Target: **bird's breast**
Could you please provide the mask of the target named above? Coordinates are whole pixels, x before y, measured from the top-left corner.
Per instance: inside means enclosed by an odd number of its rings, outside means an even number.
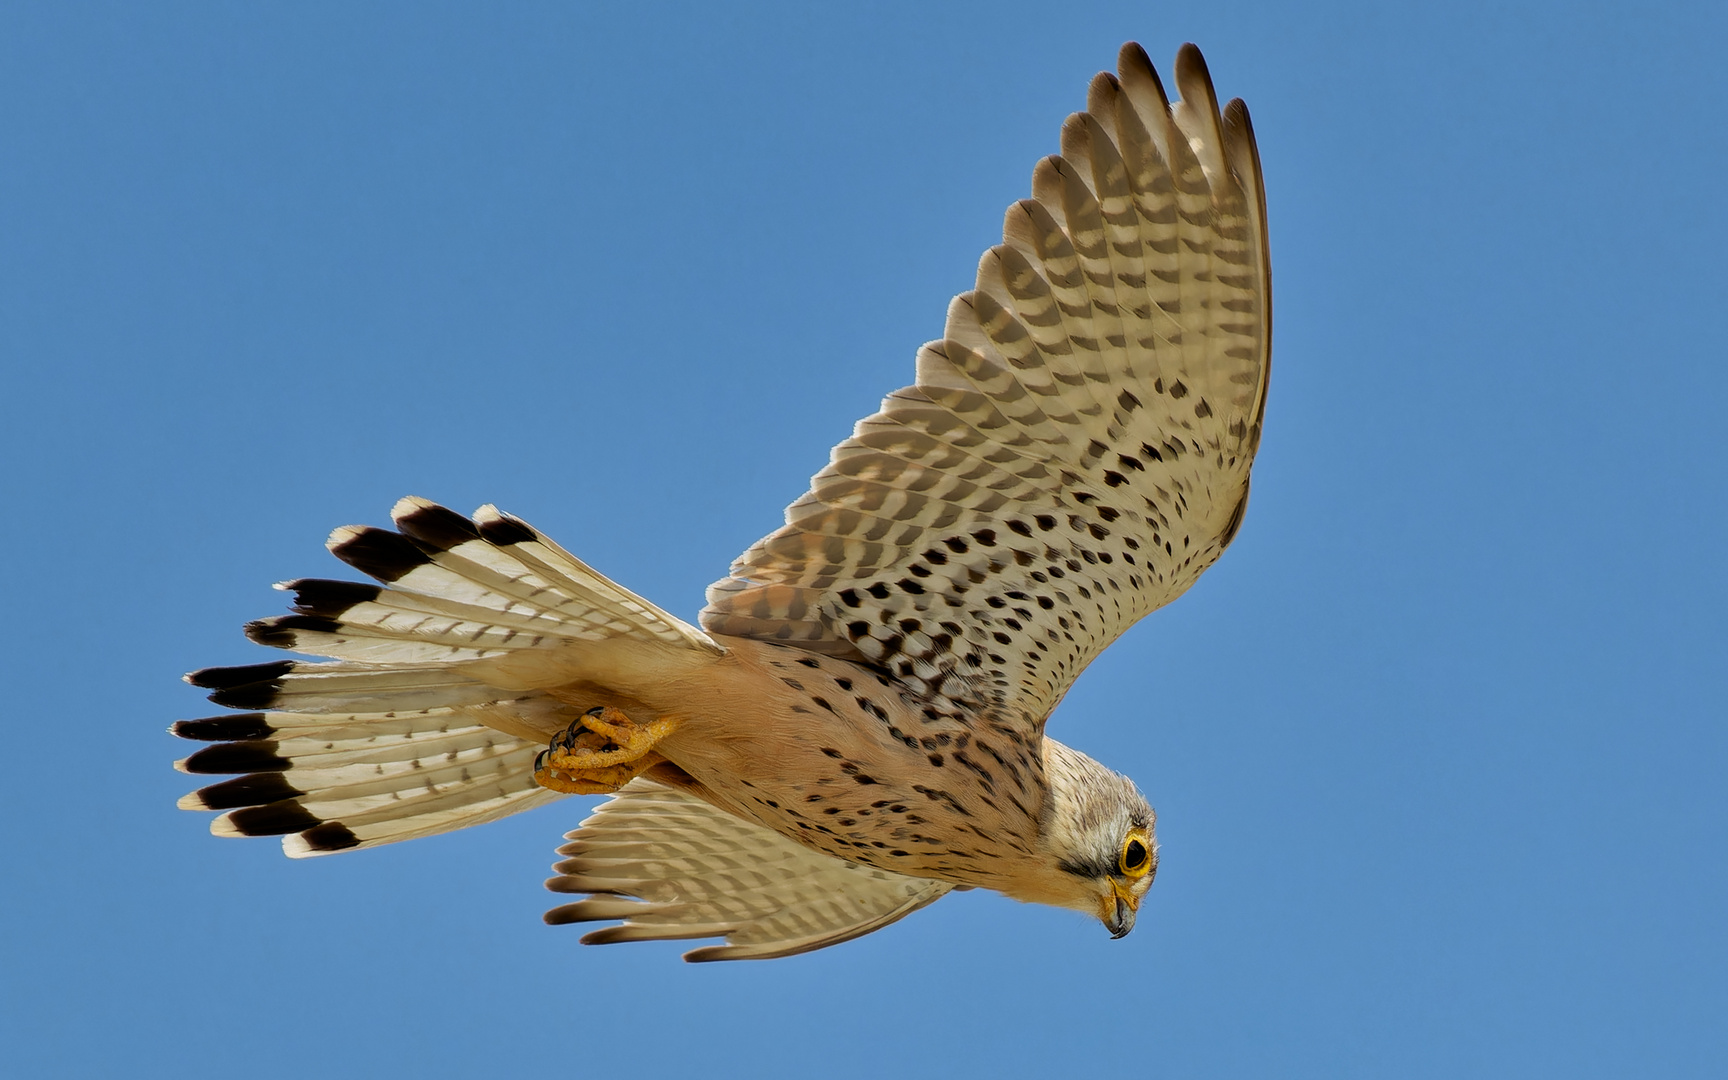
[[[659,706],[684,717],[684,725],[657,749],[702,785],[717,804],[821,852],[901,873],[990,888],[1034,851],[1045,792],[1041,753],[1013,727],[999,727],[961,710],[911,698],[891,678],[852,662],[754,642],[727,640],[729,656],[702,678],[671,690]]]

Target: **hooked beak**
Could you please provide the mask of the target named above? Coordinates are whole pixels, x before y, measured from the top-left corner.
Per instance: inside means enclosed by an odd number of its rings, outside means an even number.
[[[1134,926],[1137,908],[1136,900],[1122,887],[1112,881],[1113,897],[1105,902],[1105,911],[1103,920],[1113,939],[1120,939],[1130,933]]]

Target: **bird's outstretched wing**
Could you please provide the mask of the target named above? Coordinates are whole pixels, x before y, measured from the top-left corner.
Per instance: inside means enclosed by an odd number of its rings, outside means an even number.
[[[1247,110],[1239,100],[1220,110],[1200,51],[1184,45],[1175,67],[1180,100],[1172,105],[1139,45],[1122,49],[1118,77],[1100,73],[1091,84],[1087,110],[1064,123],[1060,155],[1044,159],[1033,173],[1033,196],[1007,211],[1003,243],[982,257],[976,288],[951,302],[943,338],[919,350],[915,385],[896,391],[833,452],[831,462],[786,512],[787,524],[746,551],[710,590],[700,623],[711,632],[780,642],[861,660],[889,671],[917,695],[991,711],[1002,719],[1039,726],[1082,668],[1135,621],[1183,593],[1233,538],[1245,510],[1250,466],[1259,442],[1270,358],[1269,269],[1260,168]]]
[[[727,944],[702,947],[685,954],[690,961],[778,958],[845,942],[886,926],[942,897],[954,887],[948,883],[901,875],[823,855],[761,826],[716,809],[694,795],[638,777],[568,835],[548,887],[556,892],[598,894],[548,911],[546,921],[553,924],[622,920],[622,924],[595,930],[582,939],[587,944],[724,937]]]

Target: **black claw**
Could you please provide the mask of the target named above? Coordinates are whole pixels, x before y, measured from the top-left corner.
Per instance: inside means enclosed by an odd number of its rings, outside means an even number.
[[[547,753],[558,750],[571,751],[574,747],[574,743],[581,729],[579,723],[572,724],[551,739]]]

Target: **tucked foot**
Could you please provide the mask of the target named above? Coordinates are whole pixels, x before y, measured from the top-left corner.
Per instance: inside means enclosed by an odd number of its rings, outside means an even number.
[[[652,749],[682,723],[678,718],[666,715],[640,724],[615,707],[604,706],[591,709],[554,739],[537,758],[533,778],[539,786],[564,793],[587,794],[613,793],[663,758]]]

